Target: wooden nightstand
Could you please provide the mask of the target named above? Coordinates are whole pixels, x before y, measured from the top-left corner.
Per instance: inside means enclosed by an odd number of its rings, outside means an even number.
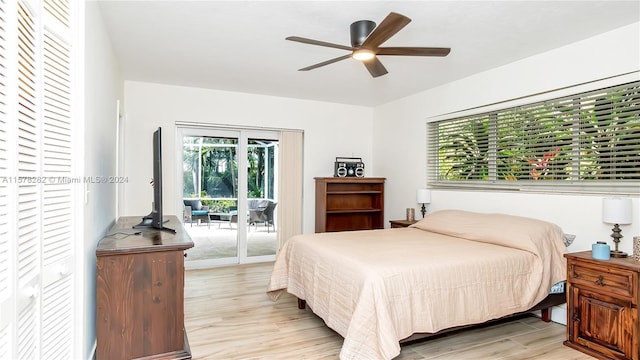
[[[640,321],[637,307],[640,303],[640,262],[630,258],[612,258],[608,260],[597,260],[592,258],[590,251],[566,254],[567,262],[567,339],[565,345],[600,359],[621,359],[640,360]]]
[[[398,228],[407,227],[417,222],[416,220],[412,221],[406,220],[391,220],[390,222],[391,228]]]

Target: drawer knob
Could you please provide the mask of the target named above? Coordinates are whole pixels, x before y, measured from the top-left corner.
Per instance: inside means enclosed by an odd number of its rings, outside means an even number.
[[[603,276],[601,274],[595,282],[595,284],[599,286],[603,286],[605,285],[603,280],[604,280]]]

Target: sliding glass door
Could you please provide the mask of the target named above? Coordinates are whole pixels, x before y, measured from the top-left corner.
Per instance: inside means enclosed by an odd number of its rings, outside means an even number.
[[[256,261],[267,261],[272,259],[276,252],[277,243],[276,234],[276,209],[278,196],[277,188],[278,148],[278,141],[270,138],[247,138],[247,224],[246,232],[247,240],[247,256]]]
[[[278,132],[184,127],[178,129],[178,137],[182,144],[180,181],[184,224],[196,246],[187,251],[186,268],[195,268],[274,260],[276,249],[277,221],[274,210],[277,205]]]

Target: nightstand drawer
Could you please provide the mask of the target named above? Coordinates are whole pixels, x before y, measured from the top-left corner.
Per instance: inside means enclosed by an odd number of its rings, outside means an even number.
[[[589,264],[583,263],[578,264],[570,263],[570,269],[569,274],[570,280],[573,284],[592,288],[604,293],[609,293],[612,295],[621,296],[631,300],[634,305],[637,301],[636,294],[633,293],[634,278],[637,273],[623,269],[600,267],[590,267]]]

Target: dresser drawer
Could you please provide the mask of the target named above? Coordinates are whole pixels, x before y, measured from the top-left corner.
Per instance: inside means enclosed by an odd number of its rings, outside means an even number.
[[[598,267],[592,267],[587,263],[577,263],[570,261],[569,266],[569,281],[573,284],[598,290],[602,293],[620,297],[630,300],[633,304],[637,304],[637,297],[635,293],[633,284],[637,281],[636,277],[637,273],[623,269],[616,268]]]

